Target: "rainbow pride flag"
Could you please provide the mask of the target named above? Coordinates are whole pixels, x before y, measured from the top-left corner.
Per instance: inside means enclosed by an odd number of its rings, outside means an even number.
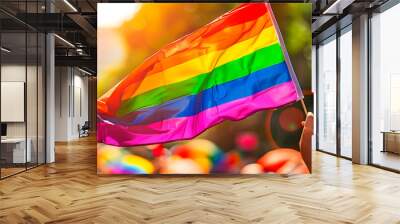
[[[240,120],[260,110],[276,108],[301,100],[303,96],[291,64],[272,10],[268,3],[246,3],[223,15],[210,23],[164,47],[147,59],[107,93],[98,99],[97,105],[98,115],[98,141],[107,144],[119,146],[131,146],[167,142],[176,140],[191,139],[207,129],[225,120]]]

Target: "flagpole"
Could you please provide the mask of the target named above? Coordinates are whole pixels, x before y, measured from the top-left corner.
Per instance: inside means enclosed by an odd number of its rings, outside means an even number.
[[[300,101],[304,112],[307,117],[308,112],[306,106],[304,102],[304,99],[301,99]]]
[[[268,2],[266,3],[265,4],[268,9],[275,28],[276,34],[277,35],[284,54],[286,64],[289,70],[289,73],[293,81],[296,85],[296,91],[299,95],[303,110],[306,116],[308,112],[303,99],[304,96],[301,89],[300,85],[296,76],[291,62],[289,56],[288,52],[286,47],[280,30],[271,6],[269,2]]]
[[[294,70],[292,64],[290,60],[289,54],[285,45],[285,43],[281,32],[277,21],[274,14],[271,6],[269,2],[264,3],[268,9],[270,17],[274,25],[275,31],[282,49],[282,50],[289,73],[296,87],[296,91],[300,99],[304,98],[303,97],[302,89],[301,88]]]

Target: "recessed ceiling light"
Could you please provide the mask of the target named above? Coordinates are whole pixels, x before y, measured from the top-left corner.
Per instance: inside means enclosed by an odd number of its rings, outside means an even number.
[[[1,51],[8,53],[9,53],[12,51],[4,47],[1,47],[1,49],[0,47]]]
[[[68,5],[73,11],[78,12],[78,11],[68,0],[64,0],[64,3]]]
[[[73,48],[75,48],[75,45],[68,41],[62,37],[56,34],[53,35],[63,42]]]
[[[83,69],[78,67],[78,71],[79,70],[84,73],[88,75],[92,76],[93,74]]]
[[[342,14],[344,9],[346,8],[354,2],[356,0],[337,0],[331,4],[328,8],[324,10],[322,14],[324,15],[333,14]]]

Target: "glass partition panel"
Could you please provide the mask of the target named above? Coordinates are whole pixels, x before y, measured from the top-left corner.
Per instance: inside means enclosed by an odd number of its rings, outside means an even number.
[[[372,43],[371,54],[372,65],[371,80],[371,89],[370,114],[371,126],[372,156],[371,154],[373,164],[397,170],[400,170],[400,100],[398,99],[400,94],[400,66],[398,54],[400,51],[400,45],[397,43],[400,38],[400,30],[392,27],[398,27],[398,21],[400,21],[400,5],[397,5],[379,14],[372,15],[371,22],[372,35],[371,39]]]
[[[39,39],[37,31],[28,27],[27,30],[27,78],[26,82],[27,88],[27,96],[26,100],[27,108],[26,107],[27,115],[27,151],[30,147],[31,155],[31,161],[27,165],[28,168],[34,167],[38,165],[38,72],[39,74],[38,65],[39,61],[38,52]],[[26,13],[38,13],[39,9],[38,1],[28,1],[27,4]],[[38,23],[38,17],[34,16],[31,20],[37,20],[32,22]]]
[[[318,149],[328,152],[336,154],[336,94],[336,49],[336,38],[334,35],[324,43],[320,44],[318,48],[318,79],[318,92],[317,97],[318,113],[317,117],[318,121]]]
[[[37,78],[38,86],[37,85],[38,91],[38,103],[37,107],[38,123],[38,151],[38,164],[45,164],[45,152],[46,154],[45,147],[45,87],[46,89],[45,80],[45,62],[46,58],[45,49],[45,35],[39,32],[38,37],[38,74]]]
[[[340,102],[340,144],[341,155],[345,157],[352,158],[352,35],[351,26],[345,29],[340,37]]]
[[[41,164],[45,163],[45,70],[45,61],[46,57],[45,46],[46,43],[45,34],[33,27],[26,24],[12,15],[17,15],[20,19],[29,13],[45,13],[45,0],[36,0],[34,1],[0,1],[0,7],[6,8],[11,14],[0,12],[0,43],[1,49],[0,66],[1,114],[0,118],[1,124],[0,165],[0,178],[4,178]]]
[[[2,32],[1,37],[2,53],[1,62],[1,113],[2,135],[1,144],[2,178],[26,170],[26,162],[31,162],[31,158],[32,152],[26,140],[26,113],[25,109],[26,101],[26,82],[27,68],[26,63],[27,59],[26,36],[26,31],[20,32]]]
[[[38,106],[37,108],[38,102],[37,103],[38,95],[38,90],[37,86],[38,82],[38,47],[37,49],[38,41],[38,36],[36,32],[28,31],[27,36],[27,76],[26,85],[27,89],[26,100],[27,108],[26,106],[27,116],[27,150],[31,152],[30,155],[30,159],[27,164],[28,168],[36,166],[38,162],[38,143],[37,139],[38,125]]]

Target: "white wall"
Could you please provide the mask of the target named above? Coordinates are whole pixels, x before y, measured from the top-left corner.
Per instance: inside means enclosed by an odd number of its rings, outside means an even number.
[[[56,67],[55,70],[55,114],[54,112],[55,118],[55,141],[67,141],[68,139],[69,126],[68,124],[69,110],[68,112],[69,105],[68,100],[69,102],[69,96],[68,96],[70,79],[69,74],[69,68],[65,67]]]
[[[13,64],[6,64],[1,66],[1,81],[8,82],[12,81],[25,82],[26,84],[25,76],[26,74],[26,68],[29,75],[30,74],[36,74],[36,67],[32,66],[27,66],[27,68],[23,65]],[[25,122],[7,122],[7,133],[8,137],[25,137]],[[35,105],[29,105],[36,108],[36,88],[28,88],[27,99],[28,104],[35,101]],[[36,124],[37,115],[32,113],[27,113],[28,122],[35,121],[35,126]],[[30,78],[29,82],[29,86],[30,85],[36,86],[36,80],[31,80]],[[28,130],[31,126],[33,129],[33,124],[28,125]],[[0,108],[3,110],[7,110],[7,108]],[[36,131],[36,126],[34,128]],[[29,132],[28,135],[29,138]]]
[[[88,78],[81,72],[78,69],[70,67],[56,67],[56,80],[55,84],[56,88],[55,95],[55,141],[69,141],[79,138],[78,125],[83,125],[85,121],[88,121]]]
[[[71,135],[75,138],[79,137],[78,128],[77,129],[78,124],[83,125],[85,121],[88,121],[88,78],[86,77],[80,76],[83,74],[79,72],[77,76],[76,71],[78,70],[75,70],[74,81],[73,86],[74,84],[74,93],[73,91],[74,97],[73,95],[74,101],[74,106],[73,110],[75,111],[72,121],[72,126]]]
[[[26,70],[25,65],[21,65],[15,64],[14,65],[10,64],[11,65],[2,65],[1,68],[1,81],[18,81],[25,82],[25,72],[26,74],[25,68]],[[14,122],[10,123],[7,123],[7,137],[25,137],[25,123],[23,122]],[[8,108],[1,108],[1,110],[5,110]],[[30,69],[28,66],[28,70]]]

